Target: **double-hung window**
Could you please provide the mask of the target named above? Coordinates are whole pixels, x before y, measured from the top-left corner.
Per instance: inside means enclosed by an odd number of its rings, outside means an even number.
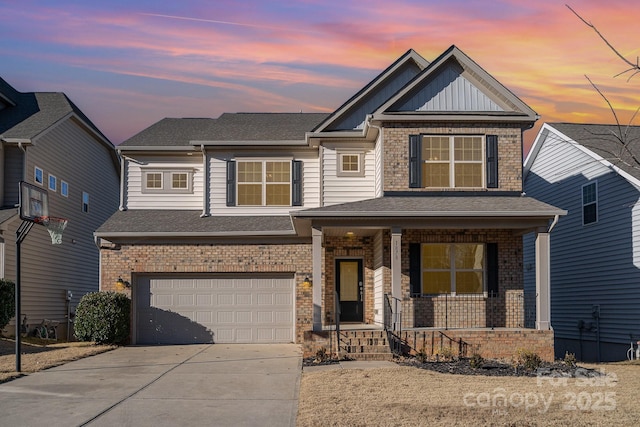
[[[244,159],[227,160],[226,195],[226,206],[303,206],[302,168],[303,162],[298,160],[266,159],[245,158]]]
[[[587,225],[589,224],[596,223],[598,218],[598,199],[597,182],[591,182],[593,183],[586,184],[582,186],[582,203],[583,221],[583,225]]]
[[[250,161],[237,161],[237,206],[291,206],[291,161],[267,160],[252,160]]]
[[[498,188],[497,151],[497,135],[411,135],[409,142],[409,187],[414,188],[443,189],[455,188],[463,189]]]
[[[457,244],[422,244],[421,258],[422,270],[422,294],[428,295],[439,294],[482,294],[485,290],[485,244],[479,244],[456,243]]]

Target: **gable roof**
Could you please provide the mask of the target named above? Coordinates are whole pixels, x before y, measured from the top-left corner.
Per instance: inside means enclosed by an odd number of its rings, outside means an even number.
[[[366,115],[374,112],[377,107],[392,94],[409,81],[418,73],[429,65],[429,62],[412,49],[409,50],[383,71],[331,114],[312,131],[315,132],[322,132],[328,130],[345,130],[340,125],[340,121],[345,119],[348,115],[360,113],[361,117],[360,120],[364,121]],[[375,95],[379,92],[391,91],[391,93],[387,93],[384,99],[376,102]],[[398,79],[401,86],[397,88],[393,89],[392,85],[396,79],[396,85]],[[409,71],[412,67],[416,70],[413,72]],[[349,130],[356,128],[352,127]]]
[[[576,146],[582,151],[604,165],[612,167],[615,171],[631,181],[636,185],[640,186],[640,165],[634,159],[640,159],[640,126],[623,126],[600,124],[553,123],[545,123],[539,132],[524,163],[524,176],[526,176],[549,132],[553,132],[561,139]],[[627,144],[627,150],[618,138],[622,134]]]
[[[58,122],[66,118],[75,116],[78,121],[92,132],[105,143],[113,147],[110,141],[64,93],[56,92],[29,92],[23,93],[16,90],[4,80],[0,78],[0,92],[13,103],[0,111],[0,139],[10,142],[30,142],[39,135]]]
[[[445,119],[466,120],[510,120],[528,122],[535,122],[539,116],[532,109],[453,44],[417,76],[376,110],[373,118],[380,120],[407,120],[407,116],[413,116],[422,120],[441,120]],[[438,96],[443,97],[441,101],[433,99]]]

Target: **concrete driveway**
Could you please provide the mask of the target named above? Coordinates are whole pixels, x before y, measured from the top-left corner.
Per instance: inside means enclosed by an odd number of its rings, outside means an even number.
[[[271,345],[211,344],[206,345],[156,346],[135,346],[121,348],[43,371],[0,385],[0,410],[2,425],[23,426],[207,426],[295,426],[301,370],[301,352],[298,345]]]

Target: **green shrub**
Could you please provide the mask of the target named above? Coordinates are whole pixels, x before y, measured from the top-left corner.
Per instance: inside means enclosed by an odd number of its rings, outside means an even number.
[[[0,279],[0,330],[4,329],[15,314],[15,284],[9,280]]]
[[[80,301],[76,309],[76,314],[74,322],[74,330],[76,338],[81,341],[94,341],[97,343],[121,343],[129,337],[130,329],[130,315],[131,301],[125,294],[113,292],[95,292],[86,294]]]

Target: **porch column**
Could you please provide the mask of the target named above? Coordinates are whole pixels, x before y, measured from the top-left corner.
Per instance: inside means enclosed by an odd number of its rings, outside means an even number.
[[[536,232],[535,250],[536,266],[536,329],[541,330],[551,330],[550,313],[550,234],[545,230]]]
[[[322,229],[312,228],[312,292],[313,314],[313,331],[322,331]]]
[[[391,231],[391,284],[392,296],[400,300],[402,299],[401,284],[401,270],[402,266],[401,247],[402,229],[393,227]]]

